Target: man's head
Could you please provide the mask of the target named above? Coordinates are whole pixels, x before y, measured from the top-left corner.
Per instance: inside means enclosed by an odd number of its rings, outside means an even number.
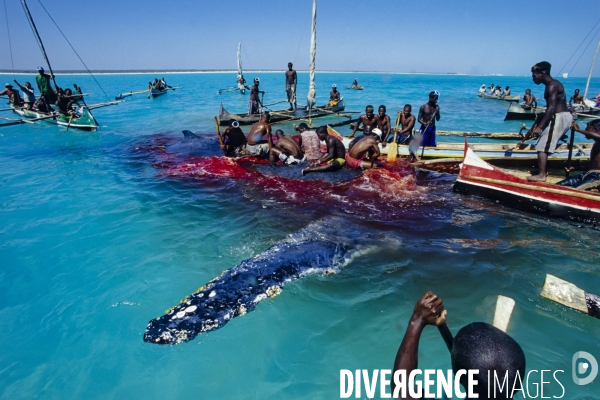
[[[509,90],[509,86],[507,86],[506,85],[505,90]]]
[[[429,101],[431,104],[435,104],[438,100],[439,96],[439,92],[437,90],[429,93]]]
[[[326,126],[322,126],[318,128],[317,128],[316,132],[318,137],[322,141],[326,140],[327,136],[329,136],[328,133],[327,128]]]
[[[373,115],[374,111],[374,107],[372,105],[368,105],[365,110],[367,116],[370,117]]]
[[[534,65],[531,69],[533,82],[538,85],[543,82],[546,76],[550,76],[551,64],[545,60]]]
[[[266,112],[261,116],[261,120],[268,123],[270,120],[270,113]]]
[[[43,74],[44,72],[44,68],[40,66],[38,66],[37,69],[39,74]]]
[[[600,132],[600,119],[597,119],[592,121],[587,124],[586,130],[598,132]]]
[[[574,94],[576,96],[579,94],[580,90],[579,89],[575,89]]]
[[[332,86],[332,91],[335,92],[337,91],[337,86],[338,85],[334,84]]]
[[[406,104],[403,109],[403,112],[405,116],[406,116],[410,115],[412,108],[413,107],[409,104]]]
[[[72,92],[70,88],[66,88],[64,92],[66,96],[71,96],[72,94]]]
[[[379,128],[375,128],[370,132],[372,133],[376,135],[377,135],[377,139],[380,140],[381,140],[382,132]]]
[[[29,82],[25,82],[25,87],[27,88],[31,88],[31,83]]]
[[[289,70],[292,70],[293,66],[294,65],[290,62],[289,61],[288,66]]]
[[[530,89],[526,89],[526,92],[524,92],[528,95],[531,94],[531,90]]]
[[[233,119],[230,123],[229,127],[236,129],[240,127],[238,126],[240,126],[238,121],[234,120]]]
[[[385,115],[386,111],[386,106],[384,105],[380,105],[378,109],[378,114],[381,116]]]
[[[260,80],[257,76],[255,79],[254,77],[254,84],[255,86],[259,86]]]
[[[5,88],[10,89],[14,88],[13,87],[10,83],[6,83],[5,86]]]
[[[452,368],[455,373],[460,370],[479,369],[478,382],[474,390],[480,397],[487,398],[488,380],[488,372],[494,370],[502,380],[508,370],[508,383],[505,387],[500,398],[511,398],[507,390],[512,390],[517,371],[522,381],[525,371],[525,356],[519,344],[507,334],[489,324],[481,322],[476,322],[463,327],[454,338],[451,354]],[[467,378],[464,374],[460,383],[467,388]],[[493,381],[493,371],[490,376]],[[518,382],[515,387],[519,387]]]
[[[305,131],[309,129],[307,128],[309,128],[307,124],[303,122],[304,123],[300,123],[297,129],[300,133],[304,132]]]

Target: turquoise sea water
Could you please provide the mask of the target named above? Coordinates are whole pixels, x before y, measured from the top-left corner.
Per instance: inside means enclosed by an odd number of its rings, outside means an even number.
[[[248,97],[233,93],[218,95],[216,90],[233,85],[235,73],[216,74],[167,74],[167,83],[184,88],[154,100],[138,95],[119,105],[94,111],[102,129],[89,133],[42,124],[0,128],[0,317],[3,339],[0,343],[0,396],[6,399],[57,398],[339,399],[340,369],[390,369],[416,300],[428,289],[442,297],[449,313],[448,324],[453,333],[471,321],[492,322],[495,297],[501,294],[517,300],[508,332],[524,347],[528,370],[565,370],[558,376],[569,398],[600,398],[600,379],[587,386],[576,386],[571,379],[571,358],[576,351],[587,351],[600,360],[600,321],[539,297],[546,272],[553,274],[594,293],[600,293],[600,232],[591,226],[511,209],[499,203],[452,193],[453,176],[415,171],[404,165],[396,171],[396,180],[382,180],[371,174],[336,185],[261,179],[259,172],[241,176],[217,168],[206,155],[193,159],[175,150],[183,128],[207,136],[209,145],[217,148],[213,119],[221,100],[230,112],[244,111]],[[341,243],[360,240],[364,246],[334,275],[313,274],[286,285],[280,296],[259,303],[255,310],[218,329],[176,346],[157,346],[141,341],[147,323],[217,275],[288,237],[292,238],[307,227],[335,232]],[[526,77],[501,77],[320,73],[316,75],[319,103],[325,103],[332,82],[340,87],[349,111],[363,111],[366,104],[386,104],[391,116],[407,102],[417,111],[431,90],[439,89],[442,118],[438,130],[518,131],[521,121],[502,122],[508,104],[474,97],[480,84],[510,85],[516,94],[530,87],[539,99],[543,92]],[[421,368],[451,368],[448,353],[436,329],[426,328],[419,351]],[[145,88],[152,75],[126,74],[96,76],[109,96]],[[266,104],[284,99],[283,73],[247,73],[246,78],[260,76]],[[79,84],[89,93],[88,103],[107,101],[89,76],[58,76],[60,85]],[[176,168],[189,162],[211,164],[204,169],[187,174]],[[584,78],[565,81],[567,93],[585,86]],[[299,73],[299,100],[307,91],[307,74]],[[548,383],[546,396],[562,394],[559,385]],[[344,90],[356,76],[364,91]],[[593,81],[590,94],[600,90]]]

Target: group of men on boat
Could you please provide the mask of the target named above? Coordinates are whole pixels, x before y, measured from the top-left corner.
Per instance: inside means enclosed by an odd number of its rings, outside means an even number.
[[[75,83],[74,87],[77,94],[73,94],[72,90],[68,88],[64,90],[56,85],[54,90],[50,81],[55,77],[46,74],[43,67],[37,67],[38,73],[36,77],[36,82],[40,95],[36,100],[35,92],[30,82],[26,82],[22,86],[15,78],[14,83],[22,90],[22,97],[19,93],[10,83],[5,83],[5,89],[0,94],[8,96],[9,102],[13,108],[33,111],[44,114],[49,114],[54,112],[53,105],[62,114],[75,118],[80,117],[81,111],[76,108],[80,107],[78,100],[81,100],[81,89]]]
[[[155,78],[153,82],[149,82],[149,91],[153,90],[158,91],[163,91],[167,89],[169,87],[166,82],[164,78],[163,76],[161,79]]]
[[[506,86],[504,89],[500,86],[496,86],[493,84],[490,85],[489,90],[486,94],[486,85],[484,84],[483,83],[479,90],[479,94],[500,97],[510,96],[511,94],[511,90],[509,86]]]

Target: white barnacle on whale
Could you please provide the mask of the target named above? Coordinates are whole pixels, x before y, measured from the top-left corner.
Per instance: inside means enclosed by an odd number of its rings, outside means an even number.
[[[282,288],[280,286],[274,285],[268,288],[267,287],[266,293],[269,298],[272,298],[278,295],[282,292]]]
[[[197,306],[195,305],[187,307],[184,311],[186,312],[184,313],[191,313],[197,310]]]
[[[267,295],[263,293],[261,293],[255,297],[254,301],[253,301],[255,304],[258,303],[268,297],[267,296]]]
[[[241,303],[238,307],[237,311],[240,316],[244,315],[248,312],[247,311],[246,307],[242,304]]]
[[[176,315],[177,318],[183,318],[185,315],[186,314],[185,311],[179,311]]]
[[[210,298],[214,297],[216,295],[216,291],[214,290],[207,296]]]

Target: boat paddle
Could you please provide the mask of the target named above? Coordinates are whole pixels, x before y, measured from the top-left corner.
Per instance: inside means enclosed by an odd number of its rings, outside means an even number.
[[[69,118],[69,121],[68,122],[66,131],[68,131],[70,127],[73,116],[73,114],[71,114]]]
[[[395,163],[396,161],[398,150],[398,145],[396,141],[397,133],[399,125],[400,119],[400,112],[398,112],[396,127],[394,133],[393,142],[388,146],[387,161],[389,163]]]
[[[220,126],[219,120],[218,122],[217,116],[214,116],[214,120],[216,128],[216,131],[218,135],[219,141],[221,146],[224,146],[223,140],[221,134],[219,124]]]
[[[567,165],[565,168],[565,177],[569,179],[570,172],[574,169],[571,165],[573,148],[574,146],[574,139],[575,129],[573,125],[572,124],[569,146],[569,152],[568,156]]]
[[[153,83],[149,82],[148,94],[147,99],[149,99],[151,95],[152,91],[152,84]]]

